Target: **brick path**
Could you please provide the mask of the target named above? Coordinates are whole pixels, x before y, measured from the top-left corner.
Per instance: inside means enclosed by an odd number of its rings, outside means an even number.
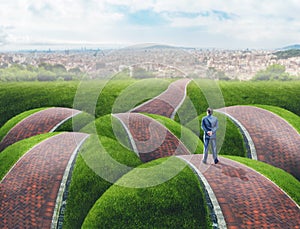
[[[206,164],[201,163],[202,155],[185,155],[179,157],[183,158],[191,164],[205,177],[215,196],[222,211],[227,227],[232,229],[251,228],[251,229],[258,228],[300,228],[300,208],[280,189],[272,182],[253,170],[239,163],[220,157],[220,161],[217,165],[213,164]],[[211,155],[209,155],[209,162],[213,161]]]
[[[179,139],[175,136],[166,128],[161,124],[155,120],[144,115],[136,113],[122,113],[113,115],[119,119],[126,128],[128,134],[134,151],[137,153],[142,161],[145,162],[163,157],[174,155],[178,155],[191,154],[188,150]]]
[[[168,117],[173,119],[176,113],[176,112],[184,100],[186,95],[186,88],[188,84],[191,80],[189,79],[181,79],[174,82],[169,85],[168,89],[158,96],[131,110],[131,112],[143,112],[145,113],[156,114]]]
[[[217,197],[212,201],[215,207],[220,206],[220,211],[216,208],[220,228],[224,227],[233,228],[300,228],[300,208],[286,194],[270,181],[263,176],[247,167],[231,160],[220,157],[220,161],[217,165],[201,163],[202,155],[192,155],[176,136],[154,119],[138,113],[143,112],[157,114],[172,118],[183,101],[185,96],[188,79],[182,79],[171,84],[167,90],[157,97],[145,103],[128,113],[114,114],[122,123],[126,130],[134,150],[144,162],[163,157],[174,155],[178,155],[196,169],[201,178],[205,180],[207,190],[212,190],[210,197]],[[55,206],[59,189],[69,160],[78,146],[88,135],[81,133],[63,133],[42,142],[25,154],[0,183],[0,228],[51,228]],[[299,155],[295,154],[299,151],[299,135],[282,119],[265,110],[246,106],[237,106],[217,110],[229,114],[239,121],[248,131],[255,145],[258,159],[273,164],[278,167],[282,166],[293,174],[299,179]],[[16,141],[37,134],[51,131],[62,121],[80,112],[75,110],[64,108],[51,108],[35,114],[22,121],[13,128],[6,137],[12,141]],[[256,131],[263,128],[265,135]],[[1,145],[9,141],[4,139]],[[211,154],[208,161],[212,162]]]
[[[300,136],[298,132],[284,120],[280,117],[266,110],[260,108],[249,106],[234,106],[216,110],[228,114],[239,121],[247,130],[254,144],[258,160],[259,160],[280,168],[288,172],[300,180]]]
[[[80,144],[88,135],[81,133],[63,133],[52,137],[42,142],[30,150],[20,159],[6,176],[0,183],[0,228],[50,228],[57,196],[65,170],[71,156]]]
[[[0,152],[4,150],[8,146],[20,140],[31,137],[36,135],[53,131],[63,122],[72,117],[82,112],[74,109],[66,108],[50,108],[38,112],[31,115],[23,120],[13,127],[3,139],[0,143]]]

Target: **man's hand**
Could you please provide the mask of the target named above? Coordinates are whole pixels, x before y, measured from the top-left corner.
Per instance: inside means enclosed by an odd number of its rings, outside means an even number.
[[[212,136],[213,132],[212,131],[208,131],[207,134],[210,136]]]

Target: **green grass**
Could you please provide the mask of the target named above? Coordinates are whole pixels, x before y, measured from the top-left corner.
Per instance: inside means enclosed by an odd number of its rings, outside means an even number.
[[[78,81],[62,82],[36,82],[0,83],[0,126],[13,117],[25,111],[42,107],[66,107],[78,109],[86,112],[98,117],[115,112],[122,112],[133,106],[151,98],[161,93],[168,86],[169,80],[148,80],[144,81],[140,80],[127,79],[125,80],[101,80],[77,82]],[[190,101],[193,105],[198,115],[204,112],[209,104],[206,99],[205,94],[210,100],[210,104],[217,105],[221,104],[224,97],[225,106],[237,105],[260,104],[278,106],[294,113],[300,116],[300,82],[231,82],[221,81],[213,83],[203,80],[195,80],[188,85],[188,90],[187,94]],[[193,112],[189,113],[187,109],[190,105],[186,101],[178,112],[180,114],[182,124],[186,123],[195,118]],[[213,97],[214,91],[218,92],[218,86],[221,90],[223,98]]]
[[[82,128],[81,131],[90,134],[96,134],[99,136],[104,136],[118,141],[125,147],[131,149],[131,144],[127,133],[120,121],[116,118],[110,114],[108,114],[96,119],[95,121]]]
[[[112,159],[119,163],[127,166],[131,168],[131,167],[135,167],[141,164],[142,163],[138,156],[130,149],[125,147],[119,142],[104,136],[98,136],[99,140],[107,153],[111,156]]]
[[[167,164],[168,158],[156,160],[143,165],[135,153],[130,150],[130,143],[122,124],[110,113],[125,112],[164,91],[171,81],[167,80],[148,80],[116,79],[107,81],[103,80],[78,82],[44,82],[0,83],[0,127],[9,120],[7,124],[0,129],[0,140],[8,132],[10,128],[31,113],[31,109],[46,107],[71,107],[86,112],[83,117],[77,117],[84,122],[78,126],[78,130],[84,125],[89,122],[91,117],[97,117],[94,121],[84,127],[81,131],[94,134],[85,142],[75,163],[65,217],[64,228],[80,228],[83,222],[85,228],[97,228],[102,227],[119,228],[124,226],[131,228],[153,226],[158,228],[165,227],[171,227],[191,228],[198,227],[207,228],[211,226],[205,206],[202,189],[194,173],[188,168],[183,169],[166,182],[149,187],[132,187],[137,184],[145,185],[159,181],[176,169],[177,162]],[[200,122],[208,106],[215,108],[224,106],[265,104],[262,107],[280,115],[299,131],[300,99],[300,82],[234,82],[199,80],[194,80],[187,86],[187,97],[182,106],[177,112],[175,121],[159,116],[149,115],[159,121],[184,142],[191,151],[196,146],[196,153],[202,151]],[[270,166],[264,163],[237,157],[233,157],[254,168],[276,182],[280,186],[299,204],[299,181],[281,170]],[[41,139],[49,137],[53,134],[37,136],[18,142],[4,150],[0,155],[0,170],[2,178],[18,159]],[[245,148],[242,136],[238,128],[228,119],[221,115],[217,117],[225,120],[224,127],[224,141],[220,138],[219,143],[223,142],[220,154],[245,156]],[[72,123],[75,118],[62,125],[59,130],[73,131]],[[147,170],[157,164],[162,164],[158,169]],[[111,186],[116,180],[117,184]],[[192,130],[194,134],[185,128]]]
[[[0,180],[4,179],[3,178],[6,174],[21,157],[33,147],[37,144],[46,139],[59,133],[48,133],[46,134],[39,135],[29,138],[25,139],[15,143],[15,144],[9,146],[4,150],[0,153]]]
[[[72,178],[70,186],[65,213],[63,225],[63,228],[68,228],[72,229],[81,228],[82,223],[88,212],[95,202],[112,184],[104,179],[103,179],[94,172],[85,162],[81,155],[78,155],[74,169],[72,174]]]
[[[8,83],[0,83],[0,126],[11,118],[25,111],[42,107],[66,107],[78,109],[99,117],[105,114],[110,114],[112,110],[112,106],[117,96],[129,85],[135,82],[134,80],[113,80],[111,81],[101,80],[95,81],[84,81],[80,83],[76,81],[64,82],[30,82]]]
[[[222,91],[226,105],[227,106],[239,105],[260,104],[276,106],[283,108],[296,114],[296,115],[300,115],[300,81],[284,82],[275,81],[273,82],[232,82],[220,81],[219,85]]]
[[[208,104],[206,99],[201,89],[195,80],[193,80],[188,84],[187,89],[186,97],[183,103],[179,109],[178,110],[175,117],[175,121],[179,122],[183,125],[190,122],[195,119],[198,115],[206,111]]]
[[[81,110],[91,114],[97,117],[112,113],[127,111],[132,108],[137,104],[141,103],[163,92],[171,81],[155,79],[151,80],[117,79],[106,80],[84,81],[80,82],[76,81],[62,82],[29,82],[7,83],[0,82],[0,126],[13,117],[25,111],[42,107],[67,107]],[[131,96],[130,100],[127,96]]]
[[[169,80],[157,79],[146,79],[142,80],[138,80],[131,84],[120,93],[113,99],[111,101],[115,102],[112,106],[112,112],[110,113],[121,113],[126,112],[143,103],[148,100],[153,98],[160,94],[164,91],[166,90],[170,83],[170,81]],[[111,94],[112,89],[109,84],[108,87],[107,94]],[[106,94],[106,91],[102,91],[105,92]]]
[[[257,104],[261,104],[281,107],[294,113],[300,116],[300,81],[286,82],[259,82],[247,81],[243,82],[231,81],[214,81],[193,79],[195,80],[188,85],[187,95],[192,102],[198,114],[205,112],[207,107],[211,106],[214,108],[218,108],[222,107],[223,101],[225,106],[242,105]],[[193,119],[192,116],[189,120]]]
[[[138,157],[131,151],[125,148],[116,141],[107,137],[93,135],[87,139],[80,150],[80,153],[76,161],[71,181],[63,226],[63,228],[81,228],[83,221],[91,208],[99,197],[118,179],[124,174],[142,163]]]
[[[171,160],[168,158],[159,159],[143,165],[131,171],[124,176],[114,185],[109,188],[95,204],[89,213],[85,220],[82,228],[178,228],[209,228],[210,224],[203,191],[196,176],[190,168],[181,160],[174,157]],[[163,179],[166,174],[175,172],[177,173],[170,179],[155,186],[149,187],[133,187],[136,185],[146,185],[159,179]],[[155,168],[160,165],[159,169],[151,169],[151,166]],[[164,166],[165,161],[169,161],[168,165]],[[178,167],[182,167],[181,171],[178,171]],[[144,169],[142,173],[139,170]]]
[[[267,177],[276,184],[283,190],[299,205],[300,205],[300,182],[294,177],[290,174],[281,169],[275,167],[260,161],[253,160],[246,158],[230,156],[225,156],[228,158],[237,161],[250,167]]]
[[[82,112],[67,120],[63,123],[55,130],[56,132],[67,131],[71,132],[72,131],[76,132],[81,130],[82,128],[86,126],[90,123],[94,121],[95,118],[92,115],[85,112]]]
[[[0,83],[0,126],[2,126],[6,121],[19,114],[25,111],[37,108],[58,106],[59,107],[67,107],[71,108],[73,104],[73,98],[76,92],[78,82],[22,82],[17,83]]]
[[[48,108],[37,108],[32,110],[26,111],[14,117],[6,122],[0,129],[0,141],[4,138],[9,131],[18,123],[22,120],[33,114],[42,110],[46,109]]]
[[[117,79],[103,81],[83,82],[78,89],[76,94],[76,98],[74,102],[75,108],[88,112],[86,113],[95,114],[95,118],[109,114],[113,113],[117,113],[126,112],[134,107],[138,104],[150,99],[164,91],[168,87],[169,82],[165,80],[154,80],[156,79],[148,80],[136,80],[127,78],[123,80]]]
[[[254,105],[254,106],[262,108],[267,110],[276,114],[284,119],[298,131],[299,134],[300,132],[300,117],[297,115],[289,111],[279,107],[264,105]]]

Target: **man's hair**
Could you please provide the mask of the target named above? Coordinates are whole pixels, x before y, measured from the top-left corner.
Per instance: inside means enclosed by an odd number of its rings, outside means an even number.
[[[207,108],[207,110],[208,114],[212,115],[213,113],[213,109],[211,108]]]

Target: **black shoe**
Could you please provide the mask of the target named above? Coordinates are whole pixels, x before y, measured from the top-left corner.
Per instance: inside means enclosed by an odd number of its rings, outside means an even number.
[[[220,161],[216,158],[215,160],[214,160],[215,165],[216,164]]]

